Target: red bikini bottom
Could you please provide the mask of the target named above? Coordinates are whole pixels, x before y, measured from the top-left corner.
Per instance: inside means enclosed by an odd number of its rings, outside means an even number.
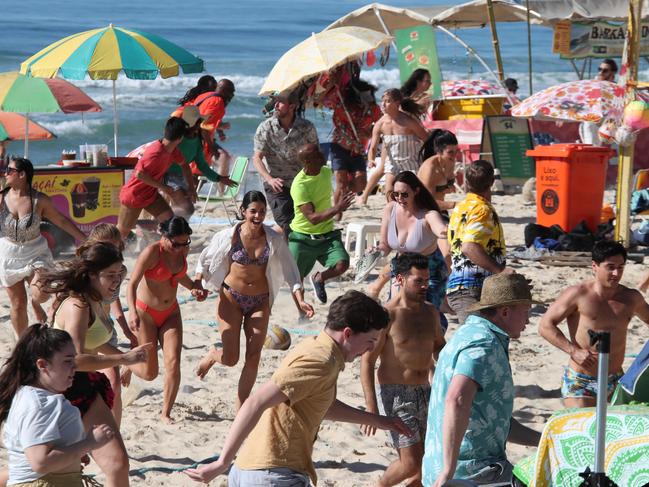
[[[150,315],[153,320],[155,325],[159,328],[161,328],[169,317],[180,307],[177,301],[176,301],[167,308],[163,310],[158,310],[150,306],[137,298],[136,303],[136,308]]]

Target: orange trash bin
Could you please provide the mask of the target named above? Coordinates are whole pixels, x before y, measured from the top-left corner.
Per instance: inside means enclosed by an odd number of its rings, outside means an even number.
[[[536,158],[536,185],[537,223],[547,227],[557,224],[565,231],[570,231],[583,219],[591,231],[595,232],[600,221],[606,178],[607,163],[614,153],[610,148],[600,147],[584,144],[556,144],[547,146],[538,146],[534,149],[526,151],[526,155]]]

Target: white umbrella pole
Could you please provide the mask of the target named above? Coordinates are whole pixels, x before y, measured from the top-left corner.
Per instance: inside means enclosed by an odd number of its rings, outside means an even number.
[[[116,91],[116,80],[112,80],[112,87],[113,103],[114,135],[114,156],[117,157],[118,155],[118,116],[117,112]]]
[[[493,71],[480,55],[470,46],[459,37],[455,34],[444,27],[440,25],[436,25],[433,27],[439,30],[446,34],[465,48],[468,53],[474,56],[487,71],[496,81],[499,86],[502,86],[506,94],[507,99],[512,105],[516,105],[516,101],[512,97],[504,85],[502,81]]]
[[[373,11],[383,29],[385,34],[391,36],[392,34],[387,27],[379,11],[376,7],[373,7]],[[397,49],[396,42],[392,39],[391,43],[396,53]]]
[[[346,107],[338,86],[336,84],[336,92],[338,96],[341,103],[341,105],[347,117],[353,132],[356,139],[360,142],[360,139],[352,119]]]
[[[29,140],[29,115],[27,112],[25,115],[25,128],[24,149],[24,158],[28,158]]]

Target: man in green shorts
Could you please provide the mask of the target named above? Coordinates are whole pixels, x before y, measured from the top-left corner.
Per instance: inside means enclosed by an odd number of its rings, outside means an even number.
[[[304,168],[295,176],[289,192],[294,203],[294,218],[290,225],[291,232],[288,239],[289,248],[297,264],[302,280],[308,275],[317,261],[326,267],[325,271],[313,273],[310,278],[316,298],[323,304],[327,302],[327,296],[325,288],[325,281],[343,274],[349,268],[349,257],[342,242],[340,230],[334,230],[333,216],[348,209],[354,198],[354,194],[350,192],[344,195],[336,204],[332,205],[332,170],[325,166],[326,160],[317,144],[306,144],[298,150],[298,159]]]

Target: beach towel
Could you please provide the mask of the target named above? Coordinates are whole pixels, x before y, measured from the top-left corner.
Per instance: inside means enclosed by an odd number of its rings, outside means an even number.
[[[546,424],[536,455],[524,459],[516,464],[513,475],[529,487],[578,487],[584,481],[578,474],[585,471],[587,467],[593,468],[596,424],[595,408],[573,409],[556,412]],[[609,408],[607,416],[605,469],[608,477],[621,487],[644,487],[649,481],[649,407],[642,405],[614,406]]]
[[[625,392],[633,396],[636,401],[645,402],[649,397],[649,374],[645,374],[649,368],[649,343],[648,341],[621,379],[619,383]]]

